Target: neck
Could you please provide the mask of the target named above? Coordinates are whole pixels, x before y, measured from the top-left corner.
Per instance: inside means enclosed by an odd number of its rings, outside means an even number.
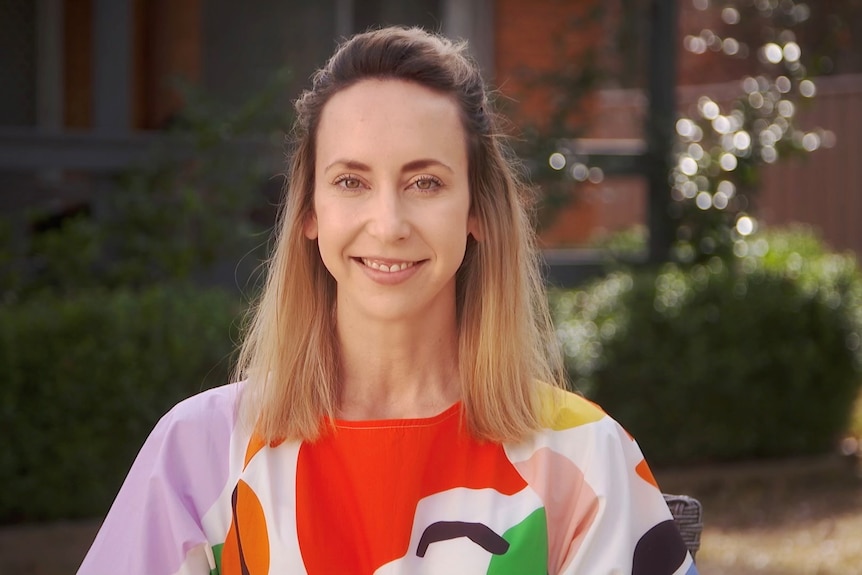
[[[354,420],[375,419],[418,418],[436,415],[460,399],[460,380],[458,374],[458,342],[455,314],[425,315],[422,320],[388,321],[370,319],[339,311],[337,315],[337,332],[341,362],[341,385],[339,401],[339,418]]]

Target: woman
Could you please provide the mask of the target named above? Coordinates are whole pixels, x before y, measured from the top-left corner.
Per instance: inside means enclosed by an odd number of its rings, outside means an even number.
[[[342,44],[297,103],[296,141],[275,251],[270,262],[268,280],[241,351],[237,376],[245,382],[210,390],[179,404],[161,420],[143,447],[79,574],[262,574],[551,573],[679,575],[696,572],[649,470],[634,441],[595,405],[562,390],[563,377],[542,290],[524,186],[517,179],[475,64],[465,56],[465,47],[417,29],[389,28],[358,35]]]

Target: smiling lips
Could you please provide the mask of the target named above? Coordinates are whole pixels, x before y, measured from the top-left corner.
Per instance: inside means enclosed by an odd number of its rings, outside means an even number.
[[[372,269],[388,273],[392,273],[405,270],[414,266],[416,262],[411,261],[409,262],[398,262],[382,263],[378,261],[367,258],[361,258],[362,263],[368,267],[372,268]]]

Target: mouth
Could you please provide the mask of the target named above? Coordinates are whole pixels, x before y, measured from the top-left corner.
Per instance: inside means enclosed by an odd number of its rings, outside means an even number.
[[[406,270],[414,266],[418,262],[412,261],[393,261],[389,260],[385,261],[362,257],[364,258],[358,258],[362,263],[364,265],[372,269],[386,273],[393,273]]]

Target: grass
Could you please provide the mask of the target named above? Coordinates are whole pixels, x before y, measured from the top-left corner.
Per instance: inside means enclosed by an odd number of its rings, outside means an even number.
[[[704,507],[704,530],[697,562],[701,575],[847,575],[862,572],[862,481],[858,459],[834,456],[825,458],[724,466],[657,474],[666,491],[685,492],[700,499]]]
[[[727,495],[705,499],[704,503],[707,514],[707,527],[704,532],[702,552],[698,559],[702,575],[734,574],[739,575],[845,575],[862,571],[862,491],[859,480],[847,477],[841,480],[813,480],[798,482],[768,482],[758,487],[743,489],[735,494],[738,499],[732,502],[727,501]]]
[[[714,478],[695,480],[696,474],[689,474],[677,488],[689,491],[703,502],[705,526],[697,562],[701,575],[848,575],[862,572],[862,394],[855,405],[844,447],[847,456],[773,464],[765,463],[749,468],[730,466],[712,471]]]

